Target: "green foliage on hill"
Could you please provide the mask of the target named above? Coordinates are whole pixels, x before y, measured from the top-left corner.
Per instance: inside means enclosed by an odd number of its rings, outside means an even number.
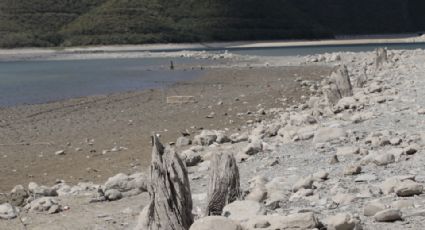
[[[268,39],[306,39],[330,37],[340,34],[375,34],[417,32],[425,30],[425,1],[420,0],[230,0],[0,0],[0,46],[5,47],[38,46],[60,46],[104,44],[132,44],[166,42],[191,42]]]

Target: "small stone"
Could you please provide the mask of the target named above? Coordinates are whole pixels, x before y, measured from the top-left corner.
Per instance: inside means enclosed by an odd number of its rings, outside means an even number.
[[[191,145],[192,141],[188,138],[183,136],[181,137],[179,137],[176,142],[176,146],[178,147],[182,147],[186,146]]]
[[[65,151],[63,150],[58,150],[60,151],[56,151],[55,154],[57,156],[61,155],[65,155]]]
[[[113,201],[118,200],[122,198],[123,196],[121,192],[116,189],[108,189],[110,190],[106,190],[105,195],[105,197],[108,199],[106,200]]]
[[[223,216],[238,221],[245,221],[251,218],[256,216],[265,214],[265,210],[260,203],[253,201],[245,200],[243,201],[236,201],[227,205],[223,208]]]
[[[364,216],[373,216],[377,213],[381,211],[386,209],[385,205],[381,203],[378,201],[373,201],[366,203],[363,208]]]
[[[304,189],[311,189],[313,185],[314,180],[312,176],[307,176],[309,177],[299,179],[294,185],[292,189],[294,191],[292,192],[297,192],[299,190],[303,188]]]
[[[329,173],[325,171],[320,171],[313,174],[313,176],[314,180],[319,181],[324,181],[328,179]]]
[[[344,129],[340,128],[335,128],[323,127],[325,128],[321,128],[316,131],[313,141],[313,143],[321,143],[328,142],[335,139],[342,138],[346,137],[346,133]]]
[[[400,183],[395,187],[395,191],[398,196],[405,197],[409,196],[418,195],[422,194],[423,190],[423,185],[420,184],[416,182],[410,180],[406,180]]]
[[[329,163],[331,164],[335,164],[339,163],[339,159],[338,159],[337,155],[333,155]]]
[[[386,209],[375,214],[374,217],[377,222],[392,222],[400,220],[402,220],[402,215],[399,209]]]
[[[365,174],[358,176],[355,180],[355,182],[367,182],[374,181],[378,178],[375,175],[371,174]]]
[[[384,166],[395,162],[395,156],[393,154],[387,153],[383,153],[378,155],[373,159],[373,163],[374,163],[379,166]]]
[[[418,115],[425,115],[425,108],[420,108],[422,109],[418,109],[417,112]]]
[[[242,230],[241,226],[237,223],[237,222],[225,217],[217,216],[207,216],[209,217],[204,217],[195,221],[192,225],[189,230]]]
[[[404,149],[404,151],[406,154],[407,155],[412,155],[416,153],[418,151],[419,147],[415,145],[410,145],[410,146]]]
[[[360,166],[354,165],[350,165],[346,167],[344,171],[344,175],[355,175],[360,174],[362,169],[361,168]]]
[[[358,154],[360,153],[360,149],[359,147],[349,146],[345,146],[347,147],[343,147],[337,148],[337,153],[335,153],[339,156],[351,155]]]
[[[345,213],[341,213],[334,216],[327,217],[324,221],[327,227],[327,229],[344,230],[352,230],[356,229],[356,225],[360,225],[360,221],[359,220],[355,220],[350,214]]]
[[[11,205],[9,203],[5,203],[0,205],[0,219],[7,219],[5,220],[13,219],[17,217],[17,212],[15,208]]]
[[[400,138],[394,138],[390,139],[390,144],[393,145],[400,145],[402,143],[402,139]]]

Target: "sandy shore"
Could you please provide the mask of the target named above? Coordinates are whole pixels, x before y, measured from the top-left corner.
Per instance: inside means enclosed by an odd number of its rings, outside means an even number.
[[[187,130],[191,133],[196,133],[203,129],[226,129],[234,133],[249,120],[255,120],[252,113],[262,109],[286,106],[281,97],[287,97],[286,105],[299,100],[306,92],[295,79],[299,76],[306,80],[319,80],[330,71],[328,67],[312,66],[306,67],[255,68],[230,68],[209,70],[203,77],[193,81],[179,83],[165,90],[151,90],[81,98],[46,104],[0,109],[0,173],[4,176],[0,177],[0,190],[4,191],[9,190],[17,184],[27,184],[31,181],[44,184],[52,184],[57,178],[73,183],[81,181],[103,181],[110,176],[121,172],[130,173],[148,165],[151,151],[149,135],[153,132],[160,133],[167,142],[175,141],[182,131]],[[198,103],[177,105],[166,104],[166,97],[174,95],[192,95]],[[55,151],[64,150],[64,155],[56,156]],[[205,117],[214,112],[213,118]]]
[[[340,39],[305,41],[259,41],[255,42],[249,41],[223,42],[198,43],[162,44],[126,45],[94,46],[82,47],[58,48],[28,48],[6,49],[0,49],[0,61],[29,60],[46,60],[90,59],[113,58],[130,58],[153,57],[169,57],[190,56],[204,58],[205,54],[202,50],[224,50],[241,49],[264,48],[293,47],[325,46],[346,45],[386,44],[421,43],[425,42],[425,36],[411,36],[409,37],[397,37],[393,38],[389,37],[376,37],[348,39]],[[192,50],[190,53],[184,50]]]

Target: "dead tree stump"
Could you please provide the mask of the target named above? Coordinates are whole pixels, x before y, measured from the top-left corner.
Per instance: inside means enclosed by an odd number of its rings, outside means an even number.
[[[165,148],[160,142],[158,137],[153,134],[152,139],[153,146],[152,161],[150,171],[150,176],[151,182],[149,187],[150,203],[146,215],[146,224],[148,230],[188,230],[193,223],[191,190],[186,168],[184,164],[173,149]]]
[[[375,59],[375,65],[376,69],[380,69],[387,61],[388,63],[388,56],[387,49],[385,48],[377,48],[375,51],[376,56]]]
[[[328,101],[329,104],[334,105],[342,98],[345,97],[349,97],[353,95],[352,86],[348,72],[347,67],[343,65],[336,69],[332,74],[329,81],[328,85],[324,88],[324,92]]]
[[[208,200],[207,207],[205,213],[206,216],[217,215],[221,215],[224,207],[228,204],[240,198],[241,193],[240,190],[240,179],[238,167],[235,159],[233,155],[229,153],[223,153],[221,154],[215,154],[211,163],[210,176],[208,188]]]

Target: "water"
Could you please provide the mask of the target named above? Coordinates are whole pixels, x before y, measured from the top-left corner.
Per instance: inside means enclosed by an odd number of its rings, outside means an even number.
[[[64,99],[83,96],[104,94],[127,91],[163,87],[178,81],[190,80],[203,73],[199,70],[169,70],[170,58],[146,58],[142,59],[117,59],[95,60],[51,61],[32,61],[0,62],[0,107],[10,106],[24,104],[33,104],[42,103]],[[201,64],[207,61],[200,60],[179,58],[173,60],[176,66],[187,64]]]
[[[45,61],[32,61],[0,62],[0,107],[4,107],[25,104],[36,104],[70,98],[135,90],[164,87],[179,81],[190,80],[202,75],[202,71],[198,70],[169,70],[170,58],[143,58],[139,59],[113,59],[91,60]],[[230,49],[230,52],[243,55],[272,56],[284,56],[305,55],[347,51],[356,52],[372,51],[378,47],[387,47],[391,49],[425,49],[425,43],[414,43],[410,44],[348,45],[324,46],[272,48]],[[178,66],[187,65],[193,66],[211,63],[211,61],[188,58],[173,58],[174,63]],[[211,49],[215,52],[225,52],[218,49]]]

